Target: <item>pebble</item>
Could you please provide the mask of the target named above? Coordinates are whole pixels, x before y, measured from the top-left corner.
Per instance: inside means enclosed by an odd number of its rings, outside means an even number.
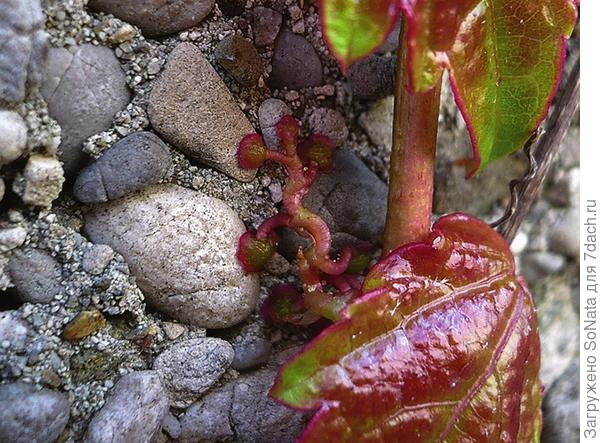
[[[218,63],[242,86],[255,86],[263,73],[263,65],[260,57],[254,46],[247,40],[237,35],[231,35],[226,37],[217,44],[215,48],[215,56]]]
[[[115,255],[114,251],[109,246],[100,244],[100,245],[92,244],[89,248],[84,251],[81,263],[83,270],[88,273],[94,275],[101,275]]]
[[[369,106],[367,111],[360,115],[358,121],[360,126],[364,129],[372,143],[378,146],[383,146],[389,152],[391,152],[393,140],[394,96],[389,96],[372,102]]]
[[[162,426],[162,430],[167,433],[170,437],[177,442],[181,434],[181,426],[179,421],[172,413],[168,413],[163,421]]]
[[[111,201],[156,183],[171,175],[173,168],[173,164],[169,150],[165,143],[157,136],[150,132],[139,132],[130,135],[117,142],[110,148],[97,160],[82,170],[75,181],[73,192],[76,198],[83,203],[99,203]]]
[[[148,109],[149,118],[154,128],[168,141],[178,149],[193,158],[209,165],[240,181],[251,181],[256,174],[256,170],[243,170],[238,166],[236,154],[239,142],[246,135],[255,131],[238,106],[227,87],[199,49],[191,43],[180,43],[174,50],[161,76],[151,92]]]
[[[261,6],[253,8],[253,26],[254,42],[256,46],[261,47],[272,45],[279,33],[282,23],[282,15],[278,12],[272,9]]]
[[[177,323],[171,322],[162,322],[162,327],[168,339],[173,340],[177,339],[184,334],[188,330],[185,326]]]
[[[184,408],[189,406],[213,385],[225,372],[230,365],[234,357],[234,350],[228,342],[217,338],[198,338],[184,341],[176,344],[163,351],[154,361],[153,368],[159,375],[169,395],[171,406],[179,408]]]
[[[289,89],[298,89],[319,86],[323,83],[323,70],[321,62],[312,45],[303,37],[294,33],[287,28],[283,28],[276,39],[274,49],[272,60],[272,70],[268,82],[271,87],[275,89],[282,89],[286,87]]]
[[[48,253],[39,249],[28,249],[15,252],[8,263],[7,270],[15,287],[18,298],[23,302],[38,303],[48,303],[54,300],[55,296],[62,292],[61,281],[61,268],[57,261]]]
[[[103,407],[93,418],[88,428],[85,443],[110,443],[114,442],[145,443],[152,441],[159,434],[163,421],[169,410],[168,405],[168,398],[159,376],[155,371],[140,371],[124,375],[116,384],[110,396]]]
[[[231,326],[245,319],[254,309],[259,290],[258,276],[244,274],[235,257],[239,237],[247,230],[237,215],[222,201],[191,190],[174,185],[155,185],[139,193],[88,210],[85,215],[85,232],[94,243],[106,244],[124,257],[151,307],[181,322],[208,328],[222,328]]]
[[[27,337],[30,332],[29,326],[20,319],[20,312],[16,311],[8,311],[0,312],[0,342],[5,349],[10,349],[15,352],[19,353],[26,350],[27,342]]]
[[[271,355],[272,350],[272,346],[270,342],[260,337],[253,337],[250,339],[245,340],[241,343],[233,345],[235,355],[230,367],[236,370],[242,371],[259,367],[267,363]]]
[[[316,108],[309,117],[309,125],[312,133],[325,135],[332,139],[337,145],[342,144],[347,138],[349,132],[344,119],[341,113],[333,109],[327,108]]]
[[[549,252],[528,252],[521,259],[521,275],[530,283],[534,283],[544,278],[549,275],[555,274],[559,272],[565,267],[566,261],[565,257],[561,255]]]
[[[27,231],[24,227],[16,226],[14,227],[0,229],[0,252],[7,252],[16,248],[22,245],[25,241],[27,237]]]
[[[38,154],[35,154],[30,156],[22,173],[19,174],[13,183],[13,191],[20,196],[24,203],[38,207],[49,208],[54,200],[58,198],[65,180],[62,166],[58,160]]]
[[[69,419],[70,407],[67,395],[46,389],[37,390],[33,385],[22,383],[0,385],[0,435],[3,441],[14,443],[43,443],[56,441],[65,428]]]
[[[84,310],[78,313],[65,327],[62,334],[62,338],[67,341],[78,341],[94,333],[103,327],[106,323],[106,319],[100,311],[96,309],[89,310]]]
[[[0,110],[0,134],[3,134],[0,138],[0,166],[7,164],[19,158],[24,152],[26,148],[27,138],[27,127],[25,122],[20,115],[12,111]]]
[[[59,147],[59,156],[64,165],[65,175],[70,178],[81,168],[87,159],[82,149],[83,142],[90,137],[111,127],[115,114],[125,108],[130,100],[130,93],[126,84],[126,76],[112,50],[106,47],[86,44],[72,48],[73,52],[63,48],[51,48],[41,92],[48,103],[50,114],[61,125],[61,143]]]
[[[559,212],[556,221],[549,227],[548,238],[550,251],[575,259],[579,260],[579,204],[566,210]]]
[[[0,102],[18,102],[25,99],[27,86],[38,86],[42,78],[42,67],[47,57],[48,37],[44,30],[45,18],[39,0],[10,0],[2,2],[2,14],[0,14],[0,34],[4,43],[0,52]]]
[[[180,442],[185,443],[190,443],[224,441],[231,440],[234,436],[234,432],[231,426],[229,415],[231,409],[232,397],[233,393],[230,384],[224,389],[220,389],[210,392],[199,401],[190,406],[186,411],[180,421],[181,427]]]
[[[579,365],[578,360],[574,360],[565,371],[549,388],[544,394],[542,410],[544,419],[543,423],[541,439],[541,443],[558,443],[575,442],[579,441],[580,432],[579,421],[580,414]]]
[[[284,101],[274,98],[269,98],[261,103],[258,113],[259,122],[263,138],[268,148],[272,150],[278,150],[280,147],[280,142],[276,132],[276,125],[285,115],[293,115],[291,110]]]
[[[155,37],[171,34],[197,25],[210,13],[215,4],[215,0],[180,0],[176,1],[154,0],[141,0],[134,2],[130,2],[119,0],[90,0],[89,6],[92,10],[109,13],[123,20],[138,26],[146,36]]]
[[[396,57],[373,55],[365,59],[357,62],[350,66],[348,73],[348,78],[353,96],[360,99],[376,100],[393,94],[395,81],[396,69]]]
[[[272,182],[268,187],[271,196],[271,200],[276,204],[282,201],[283,197],[283,192],[281,184],[278,182]]]

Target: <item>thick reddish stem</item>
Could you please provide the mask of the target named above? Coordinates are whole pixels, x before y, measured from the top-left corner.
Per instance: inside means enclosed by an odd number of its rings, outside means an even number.
[[[407,64],[408,42],[406,32],[407,26],[404,20],[400,40],[395,95],[395,103],[392,153],[391,157],[387,220],[384,237],[384,252],[387,253],[400,246],[412,242],[423,241],[430,231],[432,208],[436,142],[440,101],[441,81],[431,90],[424,93],[412,94],[408,93],[408,68]]]

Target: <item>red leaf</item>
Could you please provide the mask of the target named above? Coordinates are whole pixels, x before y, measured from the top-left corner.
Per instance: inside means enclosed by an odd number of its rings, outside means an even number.
[[[396,250],[374,267],[368,275],[363,288],[365,295],[346,310],[344,318],[324,331],[282,370],[271,392],[272,396],[291,407],[302,409],[319,409],[301,438],[300,442],[434,442],[538,442],[541,426],[539,370],[540,348],[533,302],[524,282],[515,275],[514,260],[506,242],[484,222],[463,214],[455,214],[438,219],[427,242],[410,244]]]

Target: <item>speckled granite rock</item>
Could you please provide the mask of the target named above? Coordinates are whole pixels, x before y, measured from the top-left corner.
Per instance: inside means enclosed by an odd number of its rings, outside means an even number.
[[[54,442],[60,435],[64,429],[69,419],[69,401],[65,394],[44,389],[38,390],[32,385],[21,383],[0,385],[0,437],[2,442],[19,443],[41,443]]]
[[[162,140],[151,132],[138,132],[130,135],[116,143],[104,153],[102,157],[82,170],[75,181],[73,192],[76,198],[83,203],[99,203],[113,200],[158,182],[169,175],[172,171],[173,167],[171,156],[168,148]]]
[[[235,257],[238,239],[245,231],[244,225],[235,213],[222,201],[188,189],[173,185],[156,185],[144,191],[92,209],[85,214],[85,231],[93,242],[109,245],[123,256],[129,265],[150,306],[180,321],[208,328],[223,328],[237,323],[247,317],[254,308],[258,295],[259,286],[257,275],[244,275]]]
[[[114,15],[141,28],[143,33],[149,36],[159,36],[174,33],[193,26],[199,23],[210,13],[214,6],[216,0],[138,0],[134,1],[112,0],[90,0],[89,7],[93,10],[106,12]]]
[[[124,375],[115,386],[110,397],[102,408],[94,417],[89,425],[85,441],[87,443],[112,443],[116,442],[139,443],[146,443],[152,441],[159,432],[164,418],[168,412],[168,398],[157,373],[153,371],[140,371]]]
[[[45,18],[41,8],[39,0],[3,0],[0,15],[0,38],[2,45],[0,52],[0,101],[13,102],[22,101],[25,97],[27,85],[36,86],[40,83],[42,76],[42,66],[46,59],[47,53],[47,35],[43,29]]]
[[[74,53],[62,48],[51,49],[41,92],[48,103],[50,114],[61,125],[61,144],[59,148],[60,159],[63,163],[66,176],[72,176],[82,167],[87,158],[82,149],[82,143],[89,137],[110,127],[116,113],[126,107],[130,99],[130,94],[126,84],[126,78],[119,62],[110,48],[86,44],[76,48]]]
[[[224,373],[231,363],[234,357],[234,351],[229,343],[221,339],[209,337],[189,340],[175,344],[160,354],[154,362],[153,367],[160,376],[163,383],[167,390],[172,406],[182,408],[190,405],[212,386]]]
[[[242,170],[237,163],[236,153],[239,142],[246,134],[254,132],[253,127],[240,109],[229,91],[217,73],[197,47],[189,43],[180,43],[173,52],[159,80],[155,85],[151,93],[148,112],[153,127],[168,141],[186,154],[223,172],[236,179],[243,181],[251,181],[256,174],[256,170]]]

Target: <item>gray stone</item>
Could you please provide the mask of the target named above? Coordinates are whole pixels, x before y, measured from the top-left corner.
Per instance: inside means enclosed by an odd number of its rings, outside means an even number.
[[[348,136],[348,130],[343,115],[339,112],[333,109],[327,108],[316,108],[309,117],[309,123],[312,133],[325,135],[332,139],[337,145],[342,144]]]
[[[295,34],[287,28],[283,28],[279,34],[275,42],[274,51],[272,59],[272,71],[269,78],[269,85],[273,88],[278,89],[282,89],[286,87],[290,89],[298,89],[318,86],[323,83],[323,71],[321,62],[312,45],[304,37]]]
[[[574,360],[565,371],[550,387],[544,394],[543,405],[543,416],[544,418],[541,439],[541,443],[558,443],[575,442],[579,441],[579,435],[580,431],[579,424],[580,411],[579,378],[579,360]]]
[[[358,121],[361,127],[364,129],[372,143],[376,145],[385,147],[387,152],[391,152],[393,137],[394,100],[394,96],[388,96],[370,104],[368,109],[365,113],[361,114]]]
[[[234,357],[234,350],[228,342],[217,338],[199,338],[181,342],[170,347],[159,355],[154,361],[153,369],[157,371],[169,395],[171,405],[180,408],[184,408],[190,405],[212,386],[224,373],[230,365]]]
[[[233,388],[233,398],[230,416],[233,427],[239,443],[292,443],[298,438],[305,426],[309,414],[305,414],[290,409],[268,398],[268,393],[273,384],[277,370],[263,369],[238,379]]]
[[[252,337],[232,346],[235,352],[234,358],[231,364],[231,368],[241,371],[251,369],[264,365],[268,362],[272,351],[272,346],[270,342],[260,337]]]
[[[39,249],[27,249],[14,253],[9,262],[7,269],[16,290],[18,297],[22,302],[41,303],[48,303],[52,301],[57,294],[61,292],[61,267],[51,255]]]
[[[189,28],[198,24],[210,13],[214,6],[216,0],[139,0],[133,1],[111,0],[90,0],[89,6],[92,10],[106,12],[114,15],[141,28],[144,34],[151,37],[171,34]]]
[[[219,64],[242,86],[255,86],[263,73],[263,65],[260,57],[256,49],[249,41],[238,35],[229,35],[219,42],[215,48],[215,57]]]
[[[3,134],[0,138],[0,166],[7,164],[17,159],[22,155],[26,148],[27,138],[27,127],[25,122],[20,115],[12,111],[0,110],[0,134]]]
[[[90,443],[110,443],[114,442],[143,443],[149,442],[159,434],[164,418],[168,412],[168,398],[157,373],[153,371],[140,371],[124,375],[115,386],[110,396],[103,407],[93,418],[88,428],[85,442]]]
[[[14,352],[20,353],[26,350],[28,332],[30,332],[29,327],[25,322],[21,320],[19,311],[6,311],[4,312],[0,312],[0,343],[8,342],[8,349]]]
[[[76,198],[83,203],[98,203],[110,201],[157,183],[170,175],[173,169],[173,164],[168,147],[154,134],[150,132],[139,132],[130,135],[119,141],[110,148],[97,160],[82,170],[75,181],[73,192]]]
[[[50,114],[61,125],[61,144],[59,148],[60,159],[64,164],[65,174],[69,177],[75,174],[87,159],[82,150],[82,143],[91,136],[109,128],[116,113],[125,108],[130,101],[130,94],[126,84],[126,76],[112,50],[105,47],[86,44],[76,48],[74,54],[63,48],[51,48],[42,90],[44,97],[48,103]]]
[[[233,393],[232,391],[233,385],[230,384],[225,387],[209,393],[186,410],[185,414],[180,421],[181,425],[180,441],[183,443],[206,443],[220,441],[225,441],[234,437],[234,433],[230,422],[229,413],[231,409]]]
[[[243,181],[250,181],[255,177],[256,170],[243,170],[238,166],[236,154],[239,142],[246,135],[255,131],[253,127],[240,109],[229,91],[217,73],[197,47],[190,43],[181,43],[175,48],[160,78],[153,88],[149,101],[148,112],[152,125],[163,137],[177,148],[188,155],[223,172],[236,179]]]
[[[237,215],[222,201],[188,189],[173,185],[155,185],[139,193],[90,209],[85,215],[85,232],[94,243],[107,244],[124,257],[151,307],[183,322],[209,328],[223,328],[236,324],[248,316],[254,309],[259,290],[258,276],[254,275],[245,275],[235,257],[239,237],[247,230]]]
[[[24,203],[29,205],[47,208],[51,206],[53,201],[58,198],[65,180],[62,166],[59,161],[53,158],[44,156],[37,154],[30,156],[24,169],[17,177],[13,183],[13,191],[20,196]]]
[[[566,261],[565,257],[561,255],[548,252],[528,252],[521,259],[521,275],[525,278],[527,282],[533,283],[544,278],[549,275],[555,274],[559,272],[565,267]]]
[[[98,245],[92,244],[89,248],[84,251],[81,262],[83,270],[92,275],[100,275],[106,268],[115,255],[114,251],[108,245]]]
[[[0,435],[3,441],[14,443],[44,443],[56,441],[65,428],[69,418],[69,401],[65,394],[44,389],[38,390],[32,385],[21,383],[0,385]]]
[[[282,21],[282,15],[278,12],[266,7],[258,6],[253,9],[253,27],[254,41],[257,47],[262,47],[272,45],[275,41],[281,27]]]
[[[6,252],[14,249],[20,246],[25,242],[27,235],[27,231],[24,227],[16,226],[15,227],[11,227],[0,229],[0,252]]]
[[[353,96],[360,99],[376,100],[393,94],[394,90],[396,70],[396,57],[373,55],[365,59],[357,62],[350,66],[348,73],[348,78]]]
[[[550,227],[548,234],[548,241],[549,247],[552,251],[570,258],[579,260],[579,204],[573,207],[558,213],[558,217]]]
[[[276,129],[276,124],[285,116],[292,115],[292,111],[284,101],[274,98],[270,98],[261,103],[258,112],[259,122],[263,138],[268,148],[272,150],[278,150],[280,147],[280,142],[277,136]]]
[[[45,19],[39,0],[4,0],[2,4],[2,10],[0,14],[0,34],[3,48],[0,52],[0,102],[18,102],[24,100],[27,86],[38,86],[42,77],[41,69],[47,55],[47,34],[43,31]]]

